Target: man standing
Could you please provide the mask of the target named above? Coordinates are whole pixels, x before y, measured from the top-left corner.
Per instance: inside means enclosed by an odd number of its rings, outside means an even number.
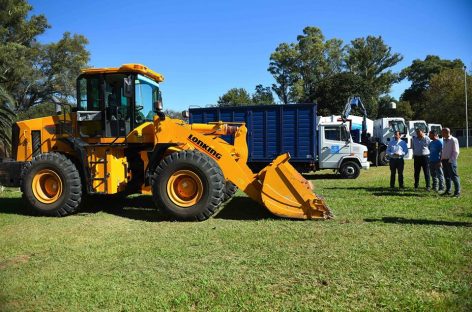
[[[436,131],[433,130],[429,132],[429,137],[431,141],[429,145],[430,154],[429,159],[429,163],[430,171],[432,179],[432,186],[434,191],[440,191],[440,192],[444,190],[444,179],[441,161],[441,155],[443,144],[441,140],[440,140]]]
[[[395,179],[396,171],[398,171],[398,175],[399,185],[400,188],[404,188],[403,175],[404,165],[404,161],[403,157],[408,153],[408,148],[407,143],[401,140],[401,135],[399,131],[395,131],[394,135],[394,139],[389,142],[387,149],[387,153],[390,158],[389,162],[390,166],[391,175],[390,180],[390,187],[394,189],[395,183]]]
[[[451,195],[451,179],[454,184],[455,191],[454,194],[455,197],[460,197],[460,179],[457,172],[457,160],[459,153],[459,144],[457,139],[450,134],[450,128],[442,128],[443,143],[443,147],[442,151],[441,160],[444,171],[445,180],[446,188],[444,195]]]
[[[416,135],[412,138],[414,165],[414,186],[417,191],[419,184],[419,177],[422,168],[425,178],[426,186],[426,190],[429,191],[430,189],[430,179],[429,164],[428,162],[430,153],[429,148],[430,139],[426,136],[422,130],[418,128],[416,131]]]

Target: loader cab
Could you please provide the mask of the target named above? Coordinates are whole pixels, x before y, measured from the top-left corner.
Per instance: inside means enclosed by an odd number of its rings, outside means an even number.
[[[156,111],[154,103],[161,103],[162,101],[158,83],[140,74],[132,73],[100,73],[96,74],[82,74],[77,80],[77,116],[78,132],[81,137],[92,138],[109,137],[124,137],[132,130],[143,123],[148,121],[152,121]]]

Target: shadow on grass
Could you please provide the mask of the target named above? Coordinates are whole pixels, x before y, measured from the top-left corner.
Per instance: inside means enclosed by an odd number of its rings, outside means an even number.
[[[34,212],[27,208],[27,207],[21,198],[15,197],[17,198],[0,198],[0,213],[3,214],[16,214],[21,215],[32,216],[36,215]]]
[[[385,196],[408,197],[421,197],[428,196],[435,193],[433,192],[427,192],[424,190],[415,191],[412,189],[407,188],[403,189],[399,189],[397,188],[393,189],[393,190],[387,187],[330,187],[324,189],[343,190],[364,191],[372,193],[372,195],[377,196]]]
[[[214,218],[216,219],[239,220],[255,220],[272,219],[276,219],[277,217],[273,215],[264,207],[260,205],[251,199],[247,197],[239,196],[235,196],[223,206]]]
[[[155,222],[172,221],[172,218],[170,218],[155,208],[151,196],[140,195],[129,197],[123,197],[100,195],[97,195],[84,198],[82,205],[76,216],[89,216],[101,211],[106,213],[125,218],[142,221]],[[243,197],[235,196],[220,208],[220,211],[213,217],[217,219],[238,220],[257,220],[277,218],[266,209],[247,197]],[[39,216],[36,212],[29,209],[21,198],[0,198],[0,214],[12,214],[30,216]]]
[[[380,219],[364,219],[365,222],[379,222],[399,224],[403,224],[426,225],[450,226],[472,227],[472,223],[468,222],[452,221],[432,220],[422,219],[409,219],[398,217],[384,217]]]

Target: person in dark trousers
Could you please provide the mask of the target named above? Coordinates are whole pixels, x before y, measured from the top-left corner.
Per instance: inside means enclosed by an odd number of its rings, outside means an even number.
[[[446,189],[443,195],[451,195],[451,179],[455,188],[454,195],[456,197],[460,197],[461,190],[460,183],[460,179],[457,170],[457,160],[459,153],[459,144],[457,139],[450,134],[450,128],[442,128],[443,143],[443,147],[442,151],[441,160],[444,172],[445,181]]]
[[[422,130],[418,128],[416,131],[416,136],[412,137],[412,142],[414,165],[414,187],[417,191],[419,184],[419,177],[422,168],[424,174],[426,185],[426,190],[430,192],[430,182],[429,159],[429,155],[430,153],[429,148],[429,144],[431,140],[426,136]]]
[[[438,191],[440,192],[444,191],[444,178],[441,161],[441,155],[443,144],[441,140],[440,140],[436,131],[433,130],[429,132],[429,137],[431,141],[429,145],[430,154],[429,158],[429,162],[430,172],[432,180],[432,187],[434,191]]]
[[[398,174],[399,186],[400,188],[404,188],[403,172],[404,168],[404,157],[408,152],[408,147],[406,143],[401,139],[401,135],[399,131],[394,132],[394,139],[389,142],[387,149],[387,153],[390,159],[389,160],[391,174],[390,181],[390,188],[394,189],[395,185],[395,179],[396,173],[398,170]]]

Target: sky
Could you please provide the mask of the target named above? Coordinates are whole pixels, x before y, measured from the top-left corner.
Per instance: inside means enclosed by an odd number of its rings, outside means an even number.
[[[45,14],[51,27],[39,39],[43,44],[59,40],[66,31],[84,35],[89,41],[87,48],[91,54],[90,65],[94,67],[116,67],[126,63],[141,63],[164,75],[165,80],[161,85],[165,108],[181,111],[191,106],[204,106],[216,103],[219,97],[232,88],[244,88],[252,93],[258,83],[268,87],[275,81],[267,70],[271,54],[279,44],[295,42],[306,26],[315,26],[321,29],[326,39],[339,38],[348,43],[353,39],[370,35],[381,36],[386,44],[404,57],[393,69],[396,73],[416,59],[423,59],[430,54],[446,59],[460,59],[472,69],[472,0],[432,0],[426,1],[384,0],[370,1],[362,0],[318,1],[242,0],[236,1],[214,0],[202,1],[180,0],[169,1],[149,0],[94,0],[71,1],[49,0],[30,0],[33,10],[32,14]],[[398,99],[404,89],[411,84],[406,80],[392,86],[391,95]]]

